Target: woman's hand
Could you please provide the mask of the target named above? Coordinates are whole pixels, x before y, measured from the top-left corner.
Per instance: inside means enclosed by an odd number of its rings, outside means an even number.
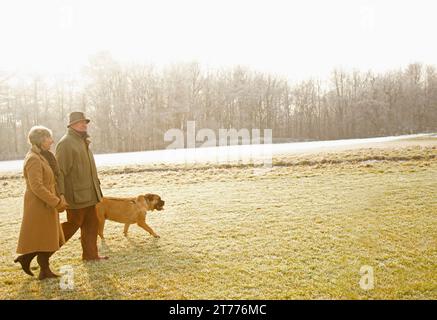
[[[66,210],[69,206],[69,205],[66,201],[64,195],[61,195],[60,198],[60,200],[57,206],[56,207],[57,211],[60,213]]]

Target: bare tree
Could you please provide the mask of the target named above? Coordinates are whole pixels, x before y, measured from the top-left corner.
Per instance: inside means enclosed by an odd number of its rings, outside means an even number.
[[[36,75],[13,75],[0,72],[0,141],[3,146],[0,159],[21,158],[27,150],[26,135],[32,125],[41,124],[51,127],[57,140],[65,131],[68,113],[74,110],[84,110],[94,121],[90,128],[95,152],[123,152],[165,148],[164,133],[171,128],[186,129],[187,121],[195,120],[197,129],[206,128],[217,130],[221,128],[272,129],[274,141],[352,138],[420,132],[437,131],[437,72],[434,66],[425,66],[419,63],[412,64],[403,70],[397,70],[379,74],[368,72],[334,70],[329,81],[310,79],[292,85],[280,77],[262,73],[238,66],[228,69],[202,70],[197,63],[175,64],[159,72],[154,66],[140,64],[124,65],[117,62],[107,53],[103,52],[90,58],[81,78],[65,76],[49,79]]]

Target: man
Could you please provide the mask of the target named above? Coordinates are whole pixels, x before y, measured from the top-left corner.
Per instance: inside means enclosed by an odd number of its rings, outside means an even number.
[[[98,224],[95,205],[100,201],[103,196],[101,190],[93,154],[89,148],[90,141],[87,132],[89,120],[85,116],[83,112],[72,112],[69,116],[69,121],[67,133],[61,139],[56,148],[56,157],[58,161],[61,173],[58,179],[58,186],[60,194],[64,196],[66,201],[69,205],[67,211],[67,222],[62,223],[62,228],[64,233],[65,241],[71,238],[80,227],[81,229],[82,259],[88,261],[98,261],[109,258],[98,256],[97,242]]]

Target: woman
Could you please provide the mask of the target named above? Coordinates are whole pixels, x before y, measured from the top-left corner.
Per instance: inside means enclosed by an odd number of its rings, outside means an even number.
[[[34,276],[30,269],[30,264],[33,258],[37,255],[37,261],[40,267],[39,279],[59,277],[51,271],[49,265],[49,258],[65,242],[63,233],[59,219],[59,213],[65,210],[68,205],[63,197],[57,195],[56,188],[56,176],[59,171],[55,157],[49,150],[53,142],[51,130],[42,126],[33,126],[28,135],[28,140],[31,145],[31,149],[27,154],[24,160],[24,176],[26,183],[26,189],[24,197],[24,205],[23,216],[17,249],[17,253],[22,254],[13,262],[19,262],[23,270],[28,274]]]

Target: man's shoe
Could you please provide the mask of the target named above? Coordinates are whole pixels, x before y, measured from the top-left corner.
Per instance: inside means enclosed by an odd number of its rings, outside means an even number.
[[[85,261],[98,261],[110,259],[109,258],[108,256],[97,256],[96,258],[88,259],[82,259]]]

